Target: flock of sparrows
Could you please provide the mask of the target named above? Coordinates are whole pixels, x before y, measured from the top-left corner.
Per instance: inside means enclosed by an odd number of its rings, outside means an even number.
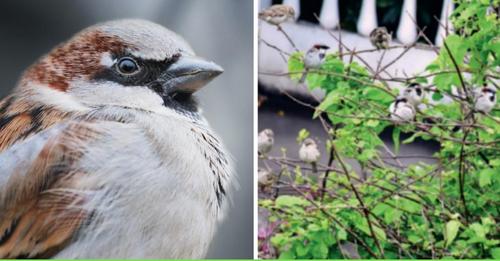
[[[399,124],[406,122],[411,121],[415,118],[417,107],[422,103],[425,93],[423,87],[416,83],[410,83],[389,107],[390,118],[394,123]],[[329,46],[322,44],[315,44],[305,53],[304,60],[304,71],[298,83],[304,83],[309,71],[313,69],[319,69],[324,63]],[[488,113],[493,109],[496,103],[496,88],[486,86],[482,88],[477,88],[473,90],[473,94],[474,108],[477,112]],[[273,25],[278,25],[292,19],[294,15],[293,7],[285,5],[274,5],[259,13],[259,18]],[[370,41],[375,48],[379,49],[388,49],[392,38],[386,27],[376,27],[369,35]]]
[[[305,138],[302,142],[298,152],[299,158],[303,163],[311,164],[312,169],[313,173],[317,173],[317,164],[321,157],[321,154],[318,147],[316,142],[311,138]],[[258,133],[258,154],[263,158],[267,158],[273,147],[274,143],[274,132],[270,129],[265,129]],[[276,177],[271,170],[265,169],[258,169],[258,184],[260,188],[264,191],[274,184],[277,178]]]
[[[228,153],[199,110],[194,93],[224,71],[220,66],[196,56],[189,44],[177,34],[157,24],[142,20],[118,20],[92,26],[77,34],[67,42],[58,46],[27,69],[13,93],[0,102],[0,258],[178,258],[195,259],[204,257],[212,240],[233,176]]]
[[[389,107],[389,117],[394,124],[402,124],[414,121],[418,108],[422,103],[426,93],[423,87],[417,83],[409,83],[400,93]],[[327,50],[330,48],[323,44],[315,44],[304,54],[304,71],[298,83],[304,83],[309,71],[313,69],[318,69],[324,64]],[[481,88],[475,88],[473,91],[473,108],[476,112],[489,113],[494,107],[496,103],[496,88],[486,86]],[[293,18],[295,13],[293,7],[285,5],[274,5],[259,13],[259,18],[271,24],[278,26],[282,23],[289,21]],[[314,172],[317,171],[316,163],[320,158],[320,154],[316,142],[312,139],[308,138],[303,141],[299,151],[299,157],[303,162],[311,164]],[[389,48],[392,36],[388,31],[386,27],[377,27],[369,35],[370,41],[377,50]],[[265,157],[271,151],[274,141],[274,135],[273,131],[269,129],[265,129],[258,134],[258,154]],[[272,172],[262,169],[258,173],[259,185],[263,187],[270,186],[274,181]]]
[[[295,16],[295,11],[293,7],[288,5],[282,4],[277,4],[269,7],[259,12],[258,17],[262,20],[272,25],[279,26],[283,23],[288,22],[293,20]],[[387,28],[382,26],[377,28],[373,29],[369,36],[372,45],[378,49],[387,49],[392,39],[392,35],[388,32]],[[312,63],[310,68],[314,68],[315,64],[313,59],[317,59],[315,57],[311,59]],[[309,50],[312,51],[313,47]]]
[[[422,102],[425,96],[425,92],[422,86],[416,83],[412,83],[406,87],[403,91],[389,107],[390,119],[396,124],[401,124],[415,120],[415,118],[418,107]],[[483,86],[485,87],[472,89],[472,103],[473,112],[488,114],[495,107],[497,100],[495,88],[490,86]]]

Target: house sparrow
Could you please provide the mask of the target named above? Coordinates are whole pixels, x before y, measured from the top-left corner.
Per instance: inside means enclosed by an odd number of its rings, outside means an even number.
[[[369,36],[372,45],[378,49],[387,49],[392,38],[391,34],[389,34],[386,27],[378,27],[374,29],[373,29]]]
[[[313,172],[316,173],[317,171],[317,166],[316,164],[318,160],[319,160],[321,155],[316,143],[313,139],[309,138],[306,138],[303,142],[299,150],[299,158],[304,162],[311,164]]]
[[[295,13],[295,11],[293,7],[288,5],[284,5],[276,4],[278,5],[273,5],[268,8],[261,11],[258,15],[259,19],[263,20],[270,24],[278,26],[283,23],[294,19]]]
[[[407,98],[409,103],[415,107],[415,108],[422,103],[422,102],[424,95],[424,91],[421,85],[417,83],[410,83],[403,91],[403,96]]]
[[[258,184],[261,191],[265,191],[269,190],[275,182],[276,178],[272,172],[264,169],[258,169]]]
[[[478,88],[474,89],[474,109],[477,111],[484,113],[488,113],[493,109],[496,104],[497,99],[496,98],[496,89],[493,87],[490,87],[486,86],[482,88]]]
[[[259,133],[258,136],[258,151],[260,155],[267,155],[271,150],[273,146],[274,142],[274,134],[272,130],[270,129],[265,129]]]
[[[390,118],[395,124],[400,124],[405,122],[414,120],[416,113],[414,106],[410,103],[406,97],[398,96],[395,101],[389,106]]]
[[[144,20],[118,20],[95,25],[84,30],[43,57],[26,71],[14,92],[0,103],[0,258],[179,258],[194,259],[204,257],[222,214],[221,209],[227,200],[227,193],[233,177],[229,157],[219,139],[211,129],[199,110],[193,94],[224,71],[217,65],[195,56],[190,46],[178,35],[159,25]]]
[[[329,48],[328,46],[320,44],[315,44],[309,49],[305,55],[304,60],[304,67],[305,71],[302,75],[300,80],[299,83],[304,83],[306,79],[307,75],[307,72],[311,69],[319,69],[322,65],[324,62],[326,57],[326,53]]]

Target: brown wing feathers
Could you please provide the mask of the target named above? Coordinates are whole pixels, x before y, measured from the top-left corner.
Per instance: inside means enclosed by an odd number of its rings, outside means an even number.
[[[35,159],[29,168],[21,168],[9,176],[9,181],[0,192],[0,258],[45,258],[53,256],[69,243],[89,216],[88,211],[80,207],[87,201],[89,193],[81,193],[75,186],[75,181],[80,176],[85,174],[77,170],[75,166],[82,154],[70,141],[89,139],[97,134],[82,123],[71,124],[59,135],[49,140]],[[0,153],[12,144],[42,130],[60,120],[63,114],[52,112],[46,112],[34,113],[32,109],[25,112],[17,112],[13,102],[8,99],[0,104],[0,135]]]
[[[0,104],[0,152],[1,152],[16,142],[22,140],[47,128],[67,117],[68,113],[63,112],[44,106],[34,104],[30,104],[19,99],[14,96],[11,96],[4,99]]]

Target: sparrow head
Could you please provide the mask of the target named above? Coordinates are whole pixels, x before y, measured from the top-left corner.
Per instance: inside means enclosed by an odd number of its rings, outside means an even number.
[[[388,31],[386,27],[384,26],[380,27],[378,27],[372,30],[369,36],[370,38],[374,38],[382,36],[388,34]]]
[[[263,134],[270,138],[273,138],[274,136],[274,132],[270,129],[264,129],[262,132]]]
[[[418,96],[421,97],[423,95],[423,91],[422,86],[418,83],[412,83],[408,85],[405,91],[408,95],[409,94],[413,92]]]
[[[326,55],[327,50],[331,48],[330,47],[326,45],[322,44],[314,44],[308,51],[308,53],[317,54],[319,55],[322,60]]]
[[[395,102],[395,106],[398,107],[398,105],[408,103],[408,99],[405,97],[399,97],[401,96],[397,97]]]
[[[164,107],[184,112],[197,113],[197,106],[192,94],[224,71],[222,68],[214,63],[197,57],[187,42],[177,34],[157,24],[142,20],[117,20],[96,25],[83,30],[68,41],[57,47],[28,69],[21,82],[21,88],[50,90],[52,94],[61,94],[73,102],[92,108],[103,106],[113,106],[154,111]]]
[[[494,87],[488,86],[484,86],[481,90],[481,91],[490,101],[491,102],[495,102],[496,100],[496,89]]]
[[[481,91],[486,94],[495,95],[496,95],[496,89],[492,87],[488,86],[484,86]]]
[[[287,16],[291,17],[295,17],[295,11],[293,7],[289,5],[282,5],[283,7],[283,9],[287,15]]]
[[[289,15],[287,16],[294,17],[295,17],[295,9],[292,8],[294,7],[287,5],[285,5],[285,9],[287,14]]]
[[[306,147],[309,146],[316,146],[316,145],[315,141],[311,138],[306,138],[303,143],[305,147],[306,145]]]

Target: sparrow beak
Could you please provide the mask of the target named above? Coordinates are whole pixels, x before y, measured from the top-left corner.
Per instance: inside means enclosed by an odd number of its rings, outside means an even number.
[[[216,64],[198,57],[190,56],[182,56],[165,71],[161,77],[164,81],[162,84],[163,90],[166,94],[179,93],[191,94],[199,90],[213,79],[224,71],[223,68]]]

